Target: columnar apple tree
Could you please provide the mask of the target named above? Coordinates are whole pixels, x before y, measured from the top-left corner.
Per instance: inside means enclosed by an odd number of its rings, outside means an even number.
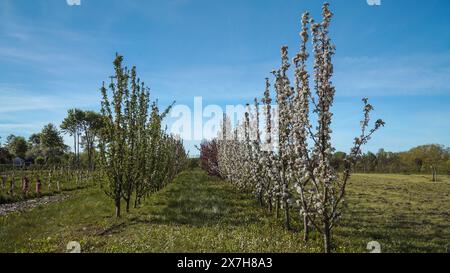
[[[121,210],[121,200],[125,201],[127,213],[129,211],[132,199],[134,196],[134,207],[138,206],[143,198],[167,185],[184,167],[187,157],[181,140],[177,137],[171,135],[162,129],[162,122],[170,110],[171,106],[161,113],[156,102],[151,103],[149,91],[145,85],[137,76],[135,66],[130,70],[122,65],[123,57],[118,55],[114,61],[115,75],[111,79],[108,90],[104,83],[101,89],[102,99],[101,112],[105,125],[100,134],[100,154],[101,170],[107,185],[105,193],[113,199],[116,210],[116,216],[120,218]]]
[[[366,98],[362,99],[364,104],[360,135],[354,139],[354,145],[345,160],[344,172],[340,173],[331,164],[334,148],[331,142],[332,108],[336,89],[331,81],[334,71],[332,60],[335,50],[329,35],[329,28],[333,14],[329,8],[329,4],[324,4],[322,10],[323,20],[319,24],[310,18],[309,12],[304,14],[301,19],[300,48],[291,63],[288,56],[288,46],[283,46],[281,50],[281,67],[273,72],[275,95],[277,106],[276,113],[272,112],[271,84],[267,78],[263,100],[264,124],[265,141],[261,141],[259,126],[259,104],[257,99],[253,109],[247,108],[243,122],[232,129],[228,118],[224,117],[223,127],[218,137],[219,149],[218,159],[220,171],[224,177],[230,180],[240,188],[256,193],[261,205],[266,204],[270,212],[275,203],[277,218],[280,208],[284,210],[285,228],[291,229],[291,212],[295,211],[303,221],[304,240],[308,240],[311,226],[324,237],[324,252],[332,251],[332,231],[342,214],[346,188],[353,168],[361,152],[361,147],[369,141],[374,133],[386,124],[381,120],[377,120],[370,128],[370,114],[374,108]],[[311,76],[307,68],[309,55],[307,47],[311,35],[312,42],[313,68],[313,84],[310,83]],[[294,81],[290,80],[290,68],[294,68],[293,74]],[[249,132],[255,132],[253,139]]]

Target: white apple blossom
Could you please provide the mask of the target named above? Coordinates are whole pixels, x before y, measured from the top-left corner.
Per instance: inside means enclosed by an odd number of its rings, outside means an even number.
[[[377,121],[373,129],[369,130],[370,112],[374,109],[364,97],[364,118],[361,124],[361,135],[354,140],[354,146],[345,161],[345,171],[339,175],[330,162],[335,150],[331,142],[332,107],[334,102],[335,88],[331,81],[334,70],[332,58],[336,50],[329,36],[329,28],[333,15],[327,3],[322,8],[323,21],[317,24],[308,13],[303,14],[301,21],[301,40],[300,49],[292,61],[295,66],[294,77],[294,87],[292,87],[288,72],[291,66],[288,56],[288,48],[284,45],[281,50],[281,68],[272,72],[275,78],[274,86],[278,111],[273,114],[269,79],[266,79],[266,87],[262,101],[264,105],[265,139],[262,143],[259,128],[259,104],[257,99],[253,112],[248,105],[242,125],[235,125],[234,136],[229,140],[224,137],[219,143],[219,166],[227,178],[240,189],[255,193],[261,204],[267,203],[270,212],[275,201],[277,218],[282,207],[285,213],[285,226],[290,230],[290,210],[295,209],[303,219],[304,227],[304,239],[308,240],[310,226],[324,234],[324,248],[326,252],[331,252],[331,232],[340,217],[346,189],[352,168],[361,152],[361,146],[367,143],[375,132],[385,124],[381,119]],[[306,48],[311,34],[312,43],[314,92],[311,92],[310,75],[307,69],[308,52]],[[224,116],[222,135],[231,130],[231,125]],[[312,112],[316,115],[315,129],[312,125]],[[273,123],[273,116],[277,121]]]

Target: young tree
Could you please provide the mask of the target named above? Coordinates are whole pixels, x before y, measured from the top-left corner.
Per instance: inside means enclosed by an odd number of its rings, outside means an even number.
[[[140,203],[142,198],[159,190],[172,180],[175,175],[182,170],[186,156],[181,141],[161,130],[163,120],[172,108],[172,104],[164,112],[160,113],[156,102],[152,102],[152,111],[148,119],[148,110],[150,106],[149,91],[137,76],[135,66],[130,71],[122,66],[123,56],[117,55],[114,62],[115,76],[110,79],[109,92],[104,83],[101,91],[103,99],[101,111],[103,119],[99,145],[102,170],[107,182],[106,192],[114,201],[116,212],[116,218],[121,216],[121,200],[126,201],[126,211],[129,211],[133,194],[135,194],[134,206],[137,207]]]
[[[340,217],[342,205],[345,195],[346,186],[350,177],[351,170],[361,152],[361,146],[367,143],[375,131],[385,125],[381,119],[377,121],[373,129],[369,130],[370,113],[373,109],[367,99],[363,99],[364,105],[364,118],[361,124],[361,135],[354,142],[354,146],[346,159],[343,175],[338,175],[337,170],[331,165],[334,148],[331,143],[331,132],[332,114],[331,109],[334,100],[335,90],[331,80],[334,71],[332,61],[335,47],[331,42],[328,31],[333,15],[329,8],[329,4],[325,3],[323,7],[323,23],[315,23],[311,19],[311,29],[313,40],[314,62],[315,99],[309,94],[309,90],[303,83],[303,98],[313,105],[313,112],[317,114],[317,124],[315,134],[311,129],[308,113],[303,108],[297,108],[294,114],[298,116],[297,120],[303,120],[302,126],[304,131],[310,132],[309,137],[314,145],[311,152],[307,152],[308,143],[305,138],[299,139],[298,144],[304,152],[302,159],[296,162],[297,168],[304,170],[302,181],[307,181],[311,184],[310,196],[313,201],[313,207],[303,207],[307,212],[307,218],[324,236],[324,248],[327,253],[331,252],[331,246],[332,230]],[[301,195],[306,193],[304,185],[297,183],[298,188],[303,188]],[[296,77],[306,78],[302,73],[296,73]],[[311,210],[312,208],[317,217],[312,217]],[[303,30],[305,30],[305,20],[303,20]],[[305,43],[305,35],[301,35]],[[304,19],[309,16],[305,14]]]
[[[285,214],[285,227],[291,229],[290,211],[296,205],[300,210],[304,223],[304,239],[308,241],[309,225],[313,226],[324,235],[324,249],[327,253],[331,251],[332,230],[336,225],[342,210],[347,185],[352,170],[361,154],[361,147],[369,141],[374,133],[385,124],[382,120],[377,120],[373,128],[369,130],[370,114],[373,108],[364,97],[364,118],[361,123],[361,135],[354,140],[354,146],[348,155],[340,154],[343,159],[342,174],[338,174],[340,166],[333,164],[334,147],[331,142],[332,107],[334,102],[335,88],[332,83],[333,69],[332,58],[335,48],[331,41],[328,31],[333,15],[329,9],[329,4],[323,4],[323,22],[315,23],[306,12],[302,18],[302,26],[300,51],[294,59],[295,69],[295,84],[293,88],[289,79],[289,70],[291,66],[288,56],[288,49],[285,45],[281,51],[281,68],[274,72],[276,97],[278,105],[277,129],[273,131],[270,108],[270,84],[266,81],[266,89],[263,101],[266,107],[266,146],[272,146],[272,132],[277,131],[278,144],[273,151],[266,152],[252,147],[249,136],[250,125],[249,110],[245,116],[243,128],[236,126],[234,139],[230,141],[220,141],[219,146],[219,159],[221,171],[226,173],[229,179],[239,186],[259,188],[260,184],[251,182],[255,174],[269,177],[270,181],[265,188],[270,199],[275,197],[278,217],[279,205],[281,200]],[[306,66],[309,55],[306,50],[310,30],[312,38],[314,63],[314,95],[311,91],[308,72]],[[246,166],[265,166],[256,172]],[[312,120],[311,113],[316,114],[318,120]],[[232,162],[245,162],[238,167]],[[292,193],[295,187],[297,194]]]
[[[291,149],[292,117],[293,110],[292,103],[294,94],[294,90],[291,86],[291,83],[287,74],[290,66],[288,55],[288,46],[283,46],[281,50],[281,68],[273,73],[276,79],[275,84],[275,88],[278,107],[278,151],[276,163],[277,169],[276,179],[278,188],[277,207],[277,217],[279,209],[280,203],[282,200],[285,214],[285,226],[287,230],[291,229],[290,222],[290,209],[291,193],[289,189],[290,185],[289,169],[289,165],[292,158],[290,154]]]
[[[124,105],[126,104],[126,95],[129,77],[126,68],[122,67],[123,57],[118,55],[114,61],[115,77],[111,77],[111,82],[109,86],[112,98],[111,103],[108,95],[108,91],[103,83],[101,90],[103,98],[101,112],[105,120],[105,126],[102,131],[102,140],[100,146],[101,158],[101,162],[108,184],[106,191],[107,195],[111,197],[114,201],[116,213],[116,217],[121,217],[121,200],[125,184],[126,174],[128,173],[126,169],[129,158],[127,158],[127,141],[128,133],[125,121]]]
[[[262,177],[260,178],[264,180],[264,194],[267,201],[269,213],[273,211],[273,198],[276,193],[273,187],[276,176],[273,171],[274,152],[273,148],[272,135],[272,107],[271,105],[272,101],[270,91],[270,83],[269,78],[266,78],[266,82],[263,101],[264,107],[265,129],[265,140],[264,145],[262,151],[261,159],[262,171]]]
[[[260,121],[260,114],[259,109],[260,105],[258,100],[256,97],[254,100],[254,108],[252,112],[251,134],[252,134],[251,141],[252,161],[252,178],[255,190],[254,192],[258,199],[260,206],[263,207],[264,205],[264,195],[265,185],[263,177],[264,173],[264,166],[261,143],[261,135],[259,127]]]

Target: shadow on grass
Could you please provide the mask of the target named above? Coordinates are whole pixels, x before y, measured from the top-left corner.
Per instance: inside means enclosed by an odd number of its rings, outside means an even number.
[[[129,226],[144,224],[151,225],[187,225],[195,227],[224,226],[231,227],[246,226],[254,224],[263,224],[263,211],[250,195],[238,192],[228,183],[215,178],[210,177],[200,171],[192,171],[179,175],[174,182],[161,191],[150,197],[142,208],[135,210],[133,215],[114,224],[106,230],[98,234],[101,235],[107,235],[117,233]]]

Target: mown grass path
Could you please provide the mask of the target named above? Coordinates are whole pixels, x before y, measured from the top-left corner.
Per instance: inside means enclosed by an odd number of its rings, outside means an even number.
[[[281,219],[277,220],[260,208],[252,196],[238,191],[225,181],[209,177],[201,170],[191,170],[181,174],[167,187],[146,200],[141,208],[135,209],[120,219],[113,219],[114,211],[113,204],[99,188],[92,188],[71,192],[68,200],[37,207],[31,211],[0,216],[0,252],[65,252],[68,241],[79,241],[83,252],[321,252],[322,240],[319,234],[312,234],[312,241],[305,245],[300,233],[285,231]],[[439,183],[427,183],[425,178],[413,176],[377,175],[355,175],[349,188],[348,207],[341,225],[335,232],[336,252],[365,252],[368,241],[377,240],[382,244],[383,252],[444,252],[450,236],[450,224],[448,220],[450,189],[450,180]],[[294,221],[295,226],[301,226]]]

